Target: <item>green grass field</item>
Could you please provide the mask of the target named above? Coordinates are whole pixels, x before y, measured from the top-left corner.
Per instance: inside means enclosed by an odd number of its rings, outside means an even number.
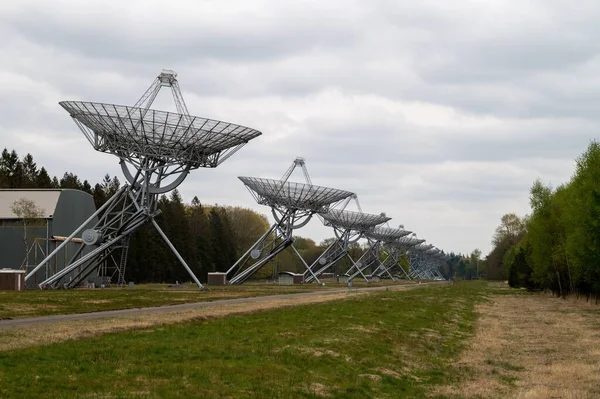
[[[474,305],[483,299],[485,283],[469,282],[450,286],[426,287],[411,291],[378,292],[341,301],[282,309],[210,320],[180,323],[147,330],[132,331],[0,353],[0,397],[113,398],[314,398],[320,397],[371,398],[428,397],[437,386],[450,384],[460,378],[457,370],[450,365],[473,332]]]
[[[110,310],[170,305],[184,303],[210,301],[235,298],[295,293],[315,290],[340,289],[346,286],[336,283],[329,283],[324,286],[313,284],[286,286],[280,286],[276,284],[256,283],[249,283],[244,285],[230,286],[217,286],[201,291],[194,285],[186,285],[181,288],[174,288],[164,284],[138,285],[132,290],[125,288],[61,290],[45,291],[40,290],[12,291],[0,291],[0,319],[28,317],[61,314],[83,313]],[[354,282],[354,286],[359,287],[400,284],[406,284],[411,283],[404,281],[383,281],[379,283]]]

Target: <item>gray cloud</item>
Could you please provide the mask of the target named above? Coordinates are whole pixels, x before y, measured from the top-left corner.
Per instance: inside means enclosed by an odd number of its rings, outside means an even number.
[[[447,251],[489,250],[489,239],[503,212],[528,213],[528,188],[537,176],[556,185],[570,178],[574,159],[598,133],[600,97],[598,31],[599,4],[586,0],[573,7],[558,0],[517,3],[499,0],[480,2],[430,0],[419,2],[382,0],[373,2],[213,2],[173,1],[165,8],[162,2],[134,3],[112,1],[52,2],[30,0],[0,4],[0,89],[0,135],[3,147],[14,148],[22,155],[30,151],[38,162],[60,177],[67,169],[91,181],[99,181],[105,173],[120,175],[116,158],[93,151],[57,101],[72,99],[133,104],[163,67],[176,69],[191,113],[252,126],[265,133],[216,170],[195,170],[180,188],[188,202],[195,194],[204,202],[247,206],[267,214],[268,208],[256,205],[238,178],[238,174],[279,178],[296,156],[305,156],[314,183],[356,191],[366,212],[386,212],[393,217],[392,225],[402,224]],[[332,233],[316,220],[297,233],[321,240]],[[156,101],[156,108],[174,109],[166,92]]]

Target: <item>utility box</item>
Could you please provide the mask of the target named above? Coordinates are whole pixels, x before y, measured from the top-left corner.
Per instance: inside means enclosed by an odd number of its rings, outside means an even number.
[[[280,272],[278,275],[278,281],[279,285],[284,285],[303,284],[304,282],[304,275],[300,273],[284,272]]]
[[[301,273],[297,273],[299,274],[293,274],[293,283],[296,284],[303,284],[304,282],[304,275]]]
[[[24,286],[25,270],[5,269],[0,269],[0,290],[19,291],[23,290]]]
[[[213,273],[208,273],[207,281],[207,285],[219,286],[223,286],[227,284],[227,274],[223,272],[211,272]]]
[[[338,282],[344,284],[348,283],[349,281],[349,277],[345,275],[342,275],[338,276]]]

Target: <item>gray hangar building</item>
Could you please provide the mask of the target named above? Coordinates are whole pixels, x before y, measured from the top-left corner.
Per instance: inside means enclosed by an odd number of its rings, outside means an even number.
[[[97,210],[92,195],[79,190],[69,189],[0,189],[0,268],[24,270],[28,273],[86,220]],[[62,269],[83,243],[79,240],[77,242],[68,244],[65,250],[61,251],[43,267],[31,278],[26,283],[26,288],[36,288],[38,284],[58,271]],[[32,201],[41,212],[41,218],[28,222],[25,242],[23,220],[11,210],[13,204],[23,198]],[[98,221],[93,219],[87,227],[92,227]]]

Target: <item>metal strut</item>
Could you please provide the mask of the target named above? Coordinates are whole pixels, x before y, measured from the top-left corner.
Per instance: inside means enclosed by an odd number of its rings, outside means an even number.
[[[230,284],[240,284],[246,281],[250,278],[269,262],[273,260],[277,255],[289,247],[291,247],[295,254],[306,268],[310,269],[293,245],[293,230],[304,226],[310,219],[313,214],[291,210],[279,211],[273,208],[273,211],[276,222],[258,239],[226,273]],[[252,264],[250,259],[256,260]],[[318,278],[314,277],[319,282]]]
[[[301,167],[304,175],[305,180],[308,185],[312,186],[312,182],[310,177],[306,166],[305,159],[301,157],[297,157],[282,177],[281,181],[286,182],[297,167]]]
[[[379,240],[374,240],[368,237],[368,249],[364,253],[355,263],[345,274],[347,276],[349,281],[351,281],[359,275],[361,275],[365,281],[369,281],[365,274],[365,271],[370,268],[374,270],[378,268],[380,264],[379,255],[380,257],[381,241]]]
[[[339,261],[345,257],[349,259],[354,268],[355,264],[348,252],[350,243],[358,241],[351,230],[346,230],[311,264],[308,270],[304,274],[305,282],[312,282],[316,277],[320,276],[336,265]],[[358,238],[361,237],[359,233]]]

